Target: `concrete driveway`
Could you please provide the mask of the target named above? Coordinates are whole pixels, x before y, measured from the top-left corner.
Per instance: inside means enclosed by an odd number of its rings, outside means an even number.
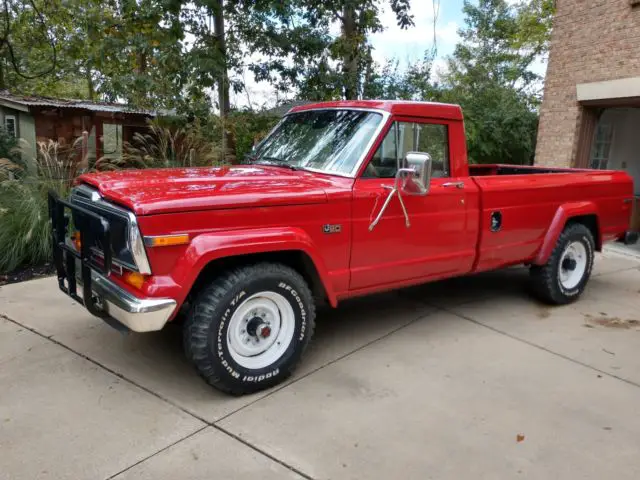
[[[124,336],[102,323],[57,290],[55,279],[47,278],[0,288],[0,479],[237,479],[241,478],[486,479],[523,478],[640,479],[640,261],[608,253],[599,257],[587,294],[575,305],[552,309],[534,302],[526,292],[527,271],[520,267],[347,302],[340,309],[320,311],[316,339],[295,376],[284,386],[241,399],[226,396],[206,386],[183,359],[179,328],[169,328],[159,333]]]

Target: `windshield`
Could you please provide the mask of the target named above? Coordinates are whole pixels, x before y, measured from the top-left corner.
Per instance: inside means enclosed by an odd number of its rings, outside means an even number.
[[[260,144],[250,159],[256,163],[274,164],[294,168],[310,168],[332,173],[348,174],[352,173],[381,122],[383,117],[380,113],[352,110],[311,110],[291,114],[286,117],[271,135]]]

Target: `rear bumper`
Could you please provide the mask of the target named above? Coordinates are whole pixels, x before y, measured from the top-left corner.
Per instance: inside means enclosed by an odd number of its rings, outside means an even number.
[[[628,231],[621,237],[620,237],[618,241],[625,244],[626,245],[632,245],[637,243],[640,238],[640,233],[638,232],[632,231]]]
[[[93,296],[104,312],[110,317],[135,332],[145,332],[161,330],[174,312],[177,304],[176,300],[165,298],[138,298],[97,272],[91,271],[91,289]],[[84,287],[79,277],[78,280],[79,289],[84,297]]]

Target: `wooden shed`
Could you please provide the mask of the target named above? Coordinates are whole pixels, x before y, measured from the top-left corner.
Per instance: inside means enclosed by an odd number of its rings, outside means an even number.
[[[86,131],[88,136],[88,166],[98,158],[122,155],[122,144],[131,141],[135,132],[145,130],[149,119],[154,118],[158,113],[153,111],[136,109],[123,104],[99,102],[75,99],[62,99],[38,96],[25,96],[13,94],[5,90],[0,90],[0,123],[8,133],[24,140],[27,156],[34,153],[37,142],[51,140],[70,146]]]

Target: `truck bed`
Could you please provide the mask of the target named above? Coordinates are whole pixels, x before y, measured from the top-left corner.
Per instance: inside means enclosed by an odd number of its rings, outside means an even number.
[[[593,227],[600,233],[601,241],[610,240],[628,228],[632,202],[624,203],[633,197],[633,186],[627,174],[619,171],[538,167],[505,165],[469,165],[470,175],[479,189],[480,197],[480,234],[476,271],[488,270],[515,263],[523,259],[531,259],[539,252],[545,237],[552,225],[560,207],[565,208],[579,207],[598,214],[599,220],[593,217]],[[500,215],[501,227],[492,231],[491,220],[496,215]]]

